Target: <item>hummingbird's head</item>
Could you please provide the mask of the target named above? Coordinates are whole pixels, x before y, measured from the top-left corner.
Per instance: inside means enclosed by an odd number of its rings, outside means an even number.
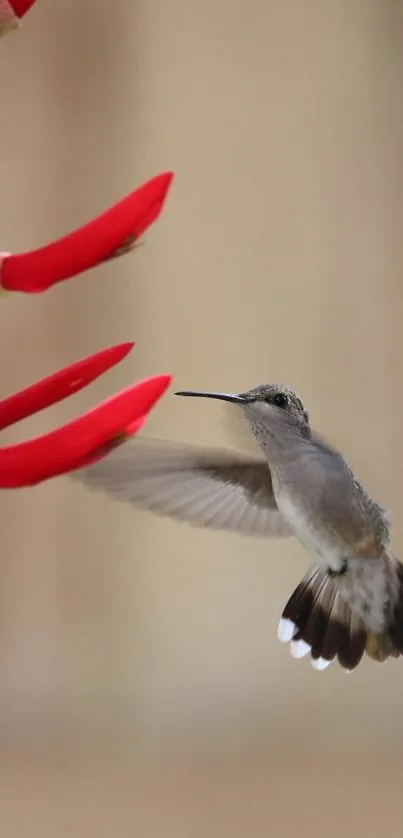
[[[269,424],[277,419],[297,428],[305,434],[309,433],[309,415],[301,400],[290,386],[282,384],[268,384],[258,386],[248,391],[237,394],[214,392],[184,391],[177,392],[176,395],[218,399],[237,404],[244,409],[247,418],[255,425]]]

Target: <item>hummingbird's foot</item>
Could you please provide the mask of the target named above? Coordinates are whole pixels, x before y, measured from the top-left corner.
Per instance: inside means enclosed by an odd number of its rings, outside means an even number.
[[[348,570],[348,559],[344,558],[341,563],[340,567],[336,570],[329,568],[328,571],[329,576],[334,577],[336,577],[344,575]]]

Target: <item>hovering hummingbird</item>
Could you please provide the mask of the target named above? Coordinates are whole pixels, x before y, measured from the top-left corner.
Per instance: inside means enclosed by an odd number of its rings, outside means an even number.
[[[310,653],[312,665],[318,670],[324,670],[335,657],[346,671],[355,670],[365,651],[373,660],[380,661],[403,654],[403,566],[389,549],[389,526],[384,509],[369,496],[339,453],[311,430],[307,410],[292,388],[286,385],[269,384],[260,386],[240,394],[182,391],[175,395],[219,399],[240,406],[262,452],[263,458],[253,458],[226,450],[206,449],[141,437],[115,449],[106,458],[75,472],[72,476],[89,487],[139,507],[200,526],[233,531],[246,535],[280,537],[295,535],[314,559],[314,563],[285,605],[278,627],[279,641],[291,643],[291,654],[298,659]]]

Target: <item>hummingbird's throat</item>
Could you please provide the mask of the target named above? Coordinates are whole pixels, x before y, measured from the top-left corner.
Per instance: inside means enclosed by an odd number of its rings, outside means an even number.
[[[253,405],[249,406],[245,404],[244,412],[256,441],[271,466],[275,466],[276,462],[281,460],[284,454],[284,450],[289,448],[292,441],[287,424],[273,411],[272,417],[263,417],[255,410]]]

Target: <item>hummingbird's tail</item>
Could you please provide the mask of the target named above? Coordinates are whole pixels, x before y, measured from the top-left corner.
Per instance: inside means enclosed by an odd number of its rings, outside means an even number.
[[[331,575],[327,570],[315,566],[310,569],[292,595],[284,608],[278,628],[279,641],[291,643],[291,654],[297,659],[310,653],[312,666],[318,670],[324,670],[336,657],[344,670],[351,671],[356,668],[365,652],[373,659],[381,662],[390,657],[397,657],[403,653],[403,566],[389,551],[384,558],[371,565],[371,560],[356,560],[357,564],[342,577]],[[386,604],[383,630],[375,632],[371,623],[371,610],[381,602],[381,613],[386,599]],[[347,584],[343,587],[343,578]],[[368,578],[363,579],[363,572]]]

